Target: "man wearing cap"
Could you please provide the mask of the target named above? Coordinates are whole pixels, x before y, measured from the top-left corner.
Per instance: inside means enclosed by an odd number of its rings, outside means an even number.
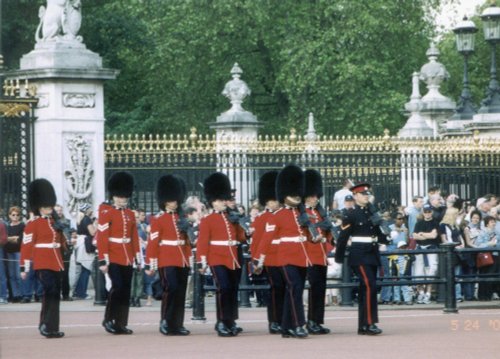
[[[348,211],[354,208],[355,203],[354,198],[351,194],[347,195],[346,195],[344,199],[344,206],[342,210],[341,211],[343,215],[345,215],[347,211]]]
[[[382,330],[376,326],[378,319],[376,278],[377,278],[377,269],[381,264],[378,243],[386,244],[387,240],[380,228],[372,210],[370,210],[369,196],[371,195],[371,187],[367,182],[351,187],[356,204],[354,208],[346,214],[343,220],[335,254],[335,261],[338,263],[343,263],[348,240],[351,240],[350,252],[348,262],[359,279],[358,308],[358,335],[377,335],[382,333]]]
[[[437,249],[440,243],[439,234],[439,223],[434,219],[433,208],[430,204],[423,205],[423,219],[418,220],[414,228],[413,237],[417,242],[417,249],[426,249],[430,250]],[[425,253],[421,254],[415,255],[415,260],[414,267],[415,271],[414,276],[435,276],[438,268],[438,253]],[[430,304],[431,300],[432,287],[431,283],[426,285],[417,285],[418,296],[417,299],[417,304]]]
[[[61,250],[66,248],[66,240],[62,232],[55,227],[55,222],[52,214],[57,201],[54,189],[50,182],[45,179],[36,179],[28,186],[28,200],[30,209],[36,217],[27,223],[24,231],[20,257],[21,277],[25,281],[32,265],[35,271],[35,275],[42,285],[43,289],[43,296],[39,327],[40,334],[48,338],[60,338],[64,336],[64,332],[59,331],[59,320],[62,272],[64,271],[64,265]]]
[[[278,244],[277,261],[281,268],[286,290],[285,294],[281,324],[283,338],[305,338],[309,335],[304,328],[305,322],[304,306],[302,298],[306,279],[307,267],[312,265],[306,247],[306,241],[311,239],[307,229],[302,226],[299,222],[301,214],[299,208],[303,198],[305,184],[304,173],[297,165],[288,165],[279,172],[276,182],[276,194],[279,202],[285,204],[282,208],[276,211],[266,226],[266,231],[259,246],[259,267],[267,262],[267,256],[273,245]]]
[[[115,172],[108,181],[108,191],[112,201],[113,205],[101,204],[99,211],[97,244],[99,259],[99,267],[102,272],[108,274],[112,285],[109,293],[104,317],[103,326],[108,333],[115,334],[133,334],[132,330],[127,328],[129,311],[129,307],[134,261],[138,267],[141,261],[139,239],[134,212],[127,208],[128,200],[133,194],[134,180],[131,174],[127,172]]]
[[[251,251],[253,258],[258,261],[262,248],[262,239],[273,216],[273,213],[279,209],[279,203],[276,196],[276,180],[278,173],[277,171],[268,171],[260,179],[258,197],[260,204],[265,207],[264,212],[258,216],[252,224],[254,231],[252,236]],[[273,240],[274,244],[271,245],[267,253],[265,269],[270,286],[270,299],[267,305],[268,327],[270,334],[280,334],[282,329],[280,325],[283,313],[284,291],[284,283],[277,256],[278,246],[277,240]],[[260,269],[256,269],[253,273],[259,273]]]
[[[217,320],[215,329],[220,337],[230,337],[238,335],[242,330],[235,322],[238,317],[238,291],[241,274],[241,268],[238,258],[237,247],[238,243],[247,240],[242,227],[229,221],[226,202],[232,199],[229,179],[224,173],[217,172],[204,179],[204,194],[209,205],[213,208],[213,212],[202,219],[200,223],[196,259],[199,264],[201,273],[205,273],[209,265],[213,276],[216,288],[216,298]]]
[[[326,212],[319,203],[319,199],[323,196],[323,186],[321,174],[315,170],[305,170],[305,189],[304,200],[305,210],[311,223],[315,229],[314,237],[319,237],[319,240],[314,239],[306,242],[306,248],[312,265],[307,268],[307,277],[310,287],[308,294],[308,319],[306,327],[309,333],[315,335],[331,333],[329,329],[322,326],[324,322],[325,303],[327,272],[327,241],[331,242],[332,237],[331,233],[332,225],[327,216]]]

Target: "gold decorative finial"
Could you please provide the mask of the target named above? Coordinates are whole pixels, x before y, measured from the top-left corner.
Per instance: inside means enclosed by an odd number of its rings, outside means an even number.
[[[477,145],[478,145],[480,140],[479,133],[480,135],[480,131],[476,129],[475,131],[474,129],[473,136],[473,140],[476,146]]]
[[[295,128],[291,128],[290,131],[290,138],[289,136],[290,142],[295,143],[297,140],[296,130]]]
[[[197,133],[197,129],[195,127],[191,127],[190,130],[189,140],[194,143],[195,142],[196,142],[198,137]]]

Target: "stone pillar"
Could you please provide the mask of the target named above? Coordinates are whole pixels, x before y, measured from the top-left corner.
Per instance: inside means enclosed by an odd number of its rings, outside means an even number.
[[[248,166],[247,152],[251,143],[257,140],[259,124],[256,117],[250,112],[243,109],[241,105],[245,98],[251,94],[251,92],[246,83],[239,78],[243,72],[236,62],[231,70],[233,79],[226,84],[222,94],[230,100],[232,107],[227,111],[218,116],[215,123],[210,123],[210,128],[215,129],[216,135],[218,158],[218,170],[227,174],[230,179],[233,186],[236,190],[236,201],[247,206],[252,193],[251,189],[256,183],[256,172]]]
[[[87,49],[80,36],[76,36],[81,19],[80,7],[74,7],[78,2],[66,1],[64,13],[65,17],[56,11],[62,10],[49,7],[41,9],[41,24],[37,31],[35,49],[22,57],[20,63],[20,70],[9,73],[9,77],[24,78],[36,85],[39,102],[35,112],[36,120],[34,126],[34,178],[47,178],[54,185],[58,202],[63,206],[66,216],[76,218],[79,204],[85,202],[89,203],[96,209],[99,203],[105,199],[104,150],[104,100],[103,87],[104,81],[116,78],[118,71],[102,68],[102,58],[97,54]]]

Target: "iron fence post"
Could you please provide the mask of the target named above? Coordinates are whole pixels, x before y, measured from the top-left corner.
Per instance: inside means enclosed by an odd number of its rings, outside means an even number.
[[[97,252],[95,257],[93,263],[95,294],[94,299],[94,305],[105,305],[107,300],[106,295],[104,274],[102,272],[99,268],[99,262],[97,258]]]
[[[456,243],[444,243],[439,246],[445,250],[445,259],[446,283],[445,285],[446,289],[445,294],[446,292],[445,302],[444,313],[458,313],[456,299],[455,284],[456,284],[454,268],[454,250],[456,246]]]
[[[248,253],[248,244],[241,244],[242,254],[242,260],[240,284],[245,287],[249,287],[248,264],[250,256]],[[242,307],[252,307],[249,299],[249,294],[250,296],[249,290],[245,289],[239,292],[239,299],[240,297],[239,306]]]
[[[352,295],[352,288],[350,287],[345,287],[341,288],[341,299],[340,306],[353,306]],[[345,256],[344,261],[342,267],[342,283],[344,284],[353,282],[352,281],[351,269],[348,263],[348,256]]]
[[[446,261],[446,252],[440,251],[438,254],[438,274],[440,279],[445,281],[446,282],[447,278]],[[446,283],[445,283],[441,283],[437,285],[437,295],[436,302],[439,303],[445,303],[446,297]]]
[[[192,276],[193,274],[193,311],[192,320],[197,321],[206,321],[205,312],[205,299],[203,287],[203,278],[201,273],[197,269],[196,263],[197,262],[193,261]],[[196,249],[193,249],[193,255],[196,259]]]

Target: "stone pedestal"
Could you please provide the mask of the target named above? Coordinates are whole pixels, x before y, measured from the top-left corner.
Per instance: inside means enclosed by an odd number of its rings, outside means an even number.
[[[27,79],[37,87],[37,96],[39,100],[35,113],[36,118],[34,126],[34,178],[42,177],[50,180],[55,189],[58,201],[63,207],[66,215],[75,219],[78,212],[78,205],[84,202],[91,203],[95,210],[99,203],[105,199],[104,144],[104,102],[103,85],[104,81],[116,78],[118,71],[102,68],[102,60],[99,55],[89,50],[80,42],[59,40],[37,43],[35,49],[21,58],[20,70],[9,73],[9,77]]]
[[[465,126],[468,131],[473,132],[477,131],[477,136],[480,138],[500,138],[500,113],[479,113],[474,116],[472,122],[471,122]]]

